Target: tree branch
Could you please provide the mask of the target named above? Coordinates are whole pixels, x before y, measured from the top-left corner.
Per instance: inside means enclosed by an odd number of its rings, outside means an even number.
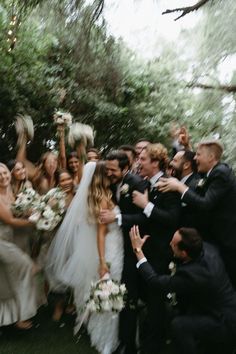
[[[171,13],[176,12],[182,12],[182,14],[175,19],[175,21],[183,17],[189,13],[197,10],[211,0],[200,0],[195,4],[191,6],[179,8],[172,9],[168,9],[162,13],[162,15]]]
[[[210,85],[199,83],[190,83],[186,85],[188,86],[186,87],[191,88],[198,88],[207,89],[220,90],[224,91],[228,93],[236,93],[236,85],[222,85],[216,86]]]

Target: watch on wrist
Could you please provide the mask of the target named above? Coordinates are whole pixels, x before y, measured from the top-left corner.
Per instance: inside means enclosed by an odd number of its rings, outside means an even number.
[[[137,254],[141,252],[143,250],[139,247],[136,247],[133,249],[135,254]]]

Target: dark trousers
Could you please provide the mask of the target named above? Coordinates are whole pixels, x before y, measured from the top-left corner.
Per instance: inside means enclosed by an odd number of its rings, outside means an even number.
[[[234,289],[236,289],[236,251],[229,251],[228,249],[226,250],[222,248],[221,253],[222,258],[224,262],[226,270],[228,274]]]
[[[209,354],[211,353],[228,354],[232,352],[233,347],[232,343],[233,339],[228,329],[225,325],[220,319],[212,317],[202,316],[192,315],[194,316],[178,316],[172,321],[171,326],[171,332],[173,343],[176,353],[181,354],[197,354],[198,352],[199,345],[206,350],[208,348],[206,352]],[[222,353],[222,344],[224,349]]]
[[[141,354],[156,354],[160,353],[164,343],[166,335],[166,309],[165,305],[164,300],[159,294],[152,289],[148,289],[146,301],[146,305],[147,315],[145,320],[143,324],[140,328],[140,334]]]
[[[125,308],[121,311],[119,321],[119,338],[123,349],[122,353],[127,354],[137,354],[136,343],[137,319],[137,313],[138,289],[139,275],[136,268],[136,256],[132,253],[125,254],[123,271],[122,278],[122,283],[125,283],[127,290],[126,303]]]

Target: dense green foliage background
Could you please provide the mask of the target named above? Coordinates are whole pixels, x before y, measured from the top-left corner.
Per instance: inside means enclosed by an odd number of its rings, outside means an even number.
[[[35,139],[29,146],[29,156],[36,161],[50,139],[56,139],[56,131],[52,121],[53,110],[60,108],[71,112],[75,120],[92,125],[96,132],[95,146],[104,150],[126,143],[133,143],[139,138],[144,136],[156,141],[160,141],[170,146],[169,129],[172,121],[187,125],[194,141],[207,136],[220,135],[226,146],[226,157],[235,167],[236,134],[235,93],[220,88],[219,65],[226,59],[235,55],[236,49],[235,25],[236,5],[233,0],[215,0],[206,5],[202,10],[201,20],[197,23],[197,28],[183,32],[178,43],[159,42],[159,56],[148,62],[139,58],[120,40],[115,40],[112,36],[107,34],[106,23],[101,14],[95,22],[93,5],[86,6],[84,1],[31,1],[15,2],[14,10],[9,1],[3,1],[0,8],[0,160],[5,161],[15,155],[15,137],[14,119],[17,112],[30,114],[35,124]],[[7,32],[13,12],[22,23],[16,30],[17,41],[13,51],[8,52]],[[235,85],[236,74],[223,84]],[[211,85],[213,88],[196,88],[199,83]],[[98,1],[93,1],[96,6]]]

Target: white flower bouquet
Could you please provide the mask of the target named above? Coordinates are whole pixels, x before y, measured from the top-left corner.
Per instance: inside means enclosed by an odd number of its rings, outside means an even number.
[[[114,280],[108,279],[102,279],[96,283],[92,283],[90,291],[90,297],[86,305],[86,309],[90,312],[102,313],[107,312],[119,312],[123,309],[125,304],[124,297],[126,292],[126,288],[124,284],[120,284],[120,283]]]
[[[58,125],[62,125],[69,126],[72,124],[72,115],[68,112],[66,112],[56,111],[53,116],[54,123]]]
[[[35,223],[38,230],[51,231],[55,228],[62,219],[66,207],[65,200],[65,193],[59,188],[53,188],[45,195],[40,197],[40,201],[37,206],[37,207],[29,218],[29,220]]]
[[[12,205],[11,208],[13,215],[17,217],[26,217],[28,216],[38,208],[40,204],[40,195],[32,188],[25,188],[22,192],[17,195],[16,199]]]

